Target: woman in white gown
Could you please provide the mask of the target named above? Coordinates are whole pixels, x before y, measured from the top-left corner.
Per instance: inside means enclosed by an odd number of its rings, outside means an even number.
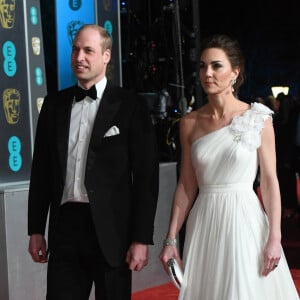
[[[160,257],[166,271],[169,258],[176,258],[184,271],[183,280],[179,296],[179,300],[294,300],[299,299],[281,244],[281,206],[279,187],[276,173],[275,140],[272,121],[272,111],[262,104],[256,103],[248,104],[237,99],[237,92],[244,79],[244,61],[237,41],[225,35],[216,35],[204,42],[200,60],[200,80],[209,102],[198,109],[183,117],[180,123],[180,138],[182,154],[180,176],[174,197],[169,228]],[[176,237],[187,217],[183,259],[181,260],[176,243]],[[263,199],[261,204],[252,187],[259,164],[260,168],[260,185]]]

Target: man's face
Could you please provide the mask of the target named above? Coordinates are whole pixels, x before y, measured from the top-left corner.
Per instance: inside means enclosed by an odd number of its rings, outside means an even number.
[[[74,41],[72,49],[71,61],[72,69],[75,75],[78,79],[81,84],[86,88],[90,87],[94,84],[99,81],[105,76],[107,65],[110,61],[111,53],[109,49],[102,51],[101,42],[100,44],[101,39],[100,35],[98,31],[92,28],[85,28],[77,35]]]

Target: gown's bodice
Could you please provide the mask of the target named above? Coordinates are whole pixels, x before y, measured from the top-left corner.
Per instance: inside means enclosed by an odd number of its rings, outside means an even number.
[[[272,111],[264,105],[257,103],[252,103],[250,109],[243,114],[239,116],[234,117],[232,121],[229,125],[205,135],[194,141],[192,145],[191,152],[192,160],[196,175],[199,187],[210,185],[222,185],[242,183],[247,183],[252,184],[257,173],[258,161],[257,149],[261,143],[261,131],[264,126],[264,121],[271,116]]]

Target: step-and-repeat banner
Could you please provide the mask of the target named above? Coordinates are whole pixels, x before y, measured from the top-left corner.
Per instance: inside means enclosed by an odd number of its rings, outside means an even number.
[[[40,0],[0,0],[0,45],[1,49],[0,58],[0,98],[1,102],[0,109],[0,189],[9,185],[16,185],[29,182],[35,132],[38,116],[44,97],[47,93],[42,32],[42,23],[40,11]],[[106,28],[113,38],[113,49],[112,58],[107,71],[108,78],[116,85],[122,85],[121,70],[120,29],[120,5],[119,0],[55,0],[56,32],[57,48],[57,58],[58,86],[60,90],[76,83],[70,64],[71,46],[76,32],[83,24],[96,23]]]
[[[111,34],[113,41],[112,57],[107,70],[107,76],[115,85],[122,85],[121,70],[120,32],[120,5],[119,0],[56,0],[55,4],[56,26],[57,43],[58,83],[59,89],[65,88],[75,84],[76,80],[72,72],[70,61],[72,44],[77,31],[82,25],[96,23],[104,27]]]
[[[42,31],[41,24],[39,1],[33,0],[0,0],[0,45],[1,49],[0,56],[0,147],[0,187],[10,185],[14,185],[23,183],[29,181],[33,144],[33,138],[35,134],[35,128],[41,104],[46,91]]]

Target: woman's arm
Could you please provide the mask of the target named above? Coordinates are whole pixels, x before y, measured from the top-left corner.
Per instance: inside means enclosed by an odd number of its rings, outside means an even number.
[[[278,182],[276,170],[276,163],[275,140],[274,131],[271,117],[265,123],[265,127],[262,132],[261,141],[261,146],[258,152],[259,153],[260,173],[260,184],[263,203],[269,222],[269,234],[264,253],[264,268],[262,274],[267,276],[274,268],[274,266],[278,264],[281,254],[281,204],[279,184]]]
[[[180,175],[174,195],[168,233],[166,237],[171,240],[175,239],[177,235],[188,215],[197,194],[198,187],[194,170],[191,159],[191,145],[190,134],[193,127],[193,119],[188,116],[181,120],[179,129],[181,148],[181,162]],[[168,260],[173,257],[179,260],[180,264],[181,264],[180,258],[177,249],[176,245],[164,245],[160,258],[163,263],[166,271],[167,269],[166,264]]]

